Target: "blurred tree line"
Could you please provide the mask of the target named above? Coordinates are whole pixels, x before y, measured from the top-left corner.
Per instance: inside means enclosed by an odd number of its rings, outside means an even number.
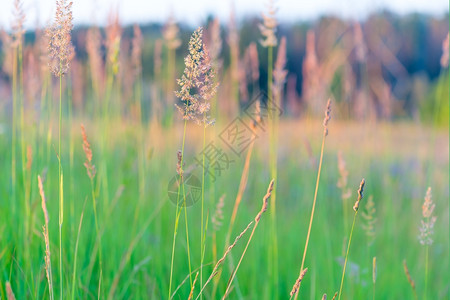
[[[422,14],[399,15],[385,11],[370,15],[361,22],[344,20],[333,16],[324,16],[313,21],[288,23],[281,21],[277,29],[278,40],[285,36],[287,40],[287,77],[284,88],[283,105],[287,116],[297,117],[307,113],[322,114],[327,98],[331,96],[335,100],[338,118],[368,118],[392,120],[403,119],[425,120],[437,124],[448,124],[449,90],[448,66],[445,62],[445,50],[448,54],[448,40],[444,42],[449,30],[449,14],[441,18]],[[247,17],[235,22],[233,17],[228,20],[220,20],[221,48],[219,52],[221,63],[219,78],[222,87],[232,86],[233,79],[239,86],[238,100],[243,106],[257,90],[267,90],[267,49],[260,46],[261,34],[257,25],[261,23],[260,17]],[[170,51],[166,51],[165,30],[169,24],[140,24],[143,38],[142,51],[142,78],[145,96],[151,98],[153,94],[144,88],[152,83],[162,84],[173,90],[174,85],[166,84],[180,75],[183,69],[183,58],[186,54],[188,41],[194,27],[174,22],[177,27],[176,35],[182,45],[172,48],[175,53],[174,75],[165,67]],[[89,27],[79,26],[74,28],[73,37],[76,53],[76,60],[83,66],[87,65],[89,60],[86,44]],[[121,52],[130,53],[129,49],[133,38],[133,26],[124,26],[121,30]],[[6,99],[4,87],[9,81],[5,65],[8,61],[6,51],[1,51],[0,59],[4,67],[0,75],[0,95]],[[237,64],[233,64],[230,37],[234,27],[237,34]],[[35,45],[37,33],[29,31],[25,35],[25,45]],[[214,16],[209,16],[202,25],[207,33],[214,21]],[[258,70],[249,75],[250,64],[256,60],[259,66]],[[218,100],[234,97],[224,91]],[[106,45],[102,44],[103,59],[106,59]],[[252,62],[248,57],[255,54],[254,48],[258,51]],[[106,36],[105,28],[100,28],[101,36]],[[5,43],[2,39],[2,50]]]

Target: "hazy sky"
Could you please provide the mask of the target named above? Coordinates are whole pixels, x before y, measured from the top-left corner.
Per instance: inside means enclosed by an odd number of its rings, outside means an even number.
[[[172,10],[177,20],[185,21],[196,25],[205,20],[209,14],[218,15],[222,20],[228,21],[232,0],[161,0],[157,1],[151,0],[73,0],[73,11],[75,23],[89,23],[93,21],[100,24],[104,24],[111,8],[118,8],[121,21],[125,23],[164,21]],[[348,18],[360,18],[375,10],[386,8],[401,14],[412,12],[423,12],[441,16],[448,12],[449,4],[448,0],[312,0],[275,0],[276,6],[280,8],[277,15],[280,20],[294,21],[298,20],[311,19],[324,13],[337,15]],[[52,18],[55,6],[55,0],[23,0],[25,11],[27,15],[26,27],[30,28],[38,22],[42,25]],[[238,16],[253,14],[258,15],[265,10],[265,4],[268,0],[234,0],[235,8]],[[0,27],[8,28],[12,18],[12,11],[14,0],[0,0],[3,4],[0,13]]]

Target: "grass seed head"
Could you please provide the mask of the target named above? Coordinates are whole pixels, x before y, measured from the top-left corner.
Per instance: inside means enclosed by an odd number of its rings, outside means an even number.
[[[208,52],[203,42],[203,30],[200,26],[191,36],[189,44],[189,53],[185,58],[185,69],[181,79],[177,80],[180,90],[175,92],[176,96],[183,102],[182,106],[175,105],[186,120],[194,120],[199,124],[210,125],[215,122],[208,115],[210,108],[210,101],[214,96],[216,92],[218,84],[214,82],[215,72],[211,64],[211,60]]]
[[[48,47],[50,60],[50,64],[49,66],[53,74],[58,77],[62,76],[68,72],[70,66],[70,62],[74,56],[74,48],[71,41],[71,32],[73,27],[72,6],[73,3],[66,0],[56,0],[56,11],[55,22],[45,31],[49,42]]]
[[[358,191],[358,198],[353,207],[353,209],[356,213],[358,211],[360,202],[361,201],[363,197],[363,193],[365,184],[365,179],[363,178],[360,184]]]
[[[426,193],[425,200],[422,206],[422,215],[423,217],[421,221],[421,225],[419,229],[419,240],[422,245],[432,245],[433,241],[432,237],[434,233],[434,225],[436,221],[436,216],[433,216],[435,205],[432,200],[432,191],[430,186]]]
[[[331,99],[328,99],[328,100],[325,112],[325,116],[323,121],[324,131],[324,135],[327,136],[328,134],[328,123],[331,118]]]
[[[277,21],[275,17],[277,10],[274,6],[274,4],[273,0],[270,0],[268,4],[268,13],[266,14],[262,13],[263,20],[263,24],[259,24],[259,28],[264,39],[260,41],[260,42],[263,47],[273,47],[277,46],[277,39],[275,35],[277,25]]]
[[[290,293],[290,295],[291,297],[297,293],[300,286],[300,284],[304,277],[308,269],[309,268],[304,268],[306,269],[303,269],[295,283]],[[326,300],[326,296],[325,294],[325,298]]]
[[[403,265],[405,274],[409,283],[411,286],[414,291],[415,289],[415,282],[412,278],[410,274],[410,272],[405,259],[404,261],[403,259]]]

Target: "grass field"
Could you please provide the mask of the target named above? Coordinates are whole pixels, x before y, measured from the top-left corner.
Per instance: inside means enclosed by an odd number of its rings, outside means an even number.
[[[382,41],[375,31],[365,37],[359,23],[351,24],[330,21],[328,28],[317,28],[319,58],[315,52],[315,31],[305,31],[302,97],[297,96],[295,76],[289,76],[287,61],[290,39],[276,36],[276,9],[271,5],[259,25],[263,41],[251,43],[243,55],[233,14],[227,29],[227,52],[222,52],[221,24],[217,19],[209,22],[206,31],[199,27],[180,51],[179,29],[172,18],[163,28],[162,39],[144,36],[137,25],[124,35],[117,16],[113,14],[104,32],[93,26],[76,36],[85,49],[73,49],[71,2],[58,0],[56,18],[44,34],[37,30],[32,39],[24,37],[22,1],[15,1],[12,34],[1,31],[0,123],[0,299],[328,299],[445,299],[450,296],[448,74],[448,34],[436,80],[425,87],[414,76],[413,89],[428,99],[395,99],[383,68],[390,67],[391,76],[409,76],[397,58],[364,41]],[[149,73],[148,52],[142,50],[151,43],[154,59]],[[349,25],[337,34],[332,30]]]
[[[377,256],[376,298],[381,299],[413,298],[412,290],[404,273],[402,262],[406,259],[421,299],[424,291],[425,252],[417,239],[421,216],[421,206],[428,186],[432,187],[437,219],[433,244],[430,248],[429,283],[428,299],[442,299],[448,296],[448,132],[411,124],[368,124],[330,121],[315,218],[306,265],[309,269],[301,287],[301,297],[313,299],[323,293],[333,294],[338,290],[346,239],[353,212],[352,208],[360,178],[366,178],[365,196],[361,205],[371,196],[375,205],[372,244],[363,227],[368,222],[359,215],[351,250],[347,278],[343,289],[345,299],[368,299],[372,294],[372,257]],[[167,196],[167,184],[176,173],[176,154],[181,138],[182,127],[166,130],[149,125],[143,131],[145,185],[140,193],[139,156],[136,150],[142,141],[135,124],[115,123],[111,128],[106,151],[100,151],[101,130],[98,124],[78,119],[66,125],[63,153],[68,153],[64,168],[64,275],[65,299],[70,296],[74,266],[74,253],[80,217],[84,211],[79,238],[77,267],[74,298],[96,298],[99,281],[99,267],[96,262],[95,226],[89,180],[84,165],[85,157],[78,123],[84,122],[93,153],[93,162],[98,168],[94,184],[96,194],[99,226],[102,233],[103,267],[102,298],[165,298],[168,286],[175,205]],[[314,191],[322,125],[314,121],[284,121],[280,126],[280,145],[277,215],[279,285],[275,287],[270,282],[268,247],[270,239],[270,210],[263,216],[237,276],[232,298],[283,298],[287,296],[298,274]],[[24,181],[18,172],[18,194],[29,188],[28,203],[2,201],[1,212],[2,225],[0,229],[2,238],[1,265],[4,280],[9,279],[18,298],[46,298],[47,291],[44,266],[45,246],[42,236],[43,214],[41,209],[36,174],[46,173],[44,185],[50,219],[50,240],[53,267],[58,265],[58,216],[57,161],[52,144],[48,147],[31,126],[26,134],[32,150],[31,174]],[[232,236],[238,235],[256,214],[270,179],[267,165],[268,135],[263,133],[256,141],[250,165],[249,177]],[[212,183],[208,179],[205,192],[208,215],[213,215],[218,198],[224,194],[223,221],[215,233],[217,256],[222,253],[229,220],[240,181],[244,159],[235,157],[235,163]],[[181,219],[174,265],[174,286],[181,284],[189,272],[186,253],[185,222]],[[187,208],[190,238],[192,266],[199,266],[199,245],[200,206],[198,202]],[[341,193],[336,184],[339,178],[337,151],[342,152],[347,163],[348,185],[352,193],[345,208],[342,204]],[[187,126],[186,160],[195,157],[201,150],[201,127]],[[244,241],[233,249],[223,268],[222,281],[218,283],[218,293],[223,293],[230,270],[230,260],[237,261],[244,246]],[[213,226],[209,224],[206,239],[205,273],[210,274],[214,260],[212,234]],[[2,198],[7,199],[11,191],[8,172],[2,172]],[[6,157],[10,157],[10,140],[5,134],[0,146]],[[188,279],[174,297],[186,298],[190,290]],[[4,159],[1,167],[8,171],[10,160]],[[205,290],[205,296],[211,296],[212,288]],[[55,287],[60,279],[54,276]],[[102,173],[102,163],[108,172]],[[312,152],[308,155],[308,142]],[[2,298],[6,297],[3,285]]]

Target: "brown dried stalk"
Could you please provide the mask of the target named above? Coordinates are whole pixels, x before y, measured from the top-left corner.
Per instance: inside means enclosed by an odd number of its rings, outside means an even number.
[[[255,231],[258,225],[262,215],[267,209],[268,205],[268,201],[272,193],[273,188],[274,184],[274,179],[272,179],[269,185],[266,193],[264,197],[263,198],[263,203],[260,211],[255,218],[255,226],[254,226],[248,241],[245,248],[235,269],[233,272],[231,277],[228,283],[226,290],[222,299],[224,299],[228,296],[233,280],[236,275],[240,265],[251,241]]]
[[[300,274],[293,287],[290,293],[290,295],[291,299],[293,295],[296,294],[300,286],[300,284],[304,277],[308,269],[309,268],[305,268]],[[326,300],[326,293],[324,296]]]
[[[191,288],[190,294],[189,295],[188,300],[192,300],[195,286],[196,282],[198,278],[199,272],[197,272]]]
[[[414,295],[415,299],[417,300],[418,298],[416,289],[415,282],[412,278],[410,274],[410,272],[407,265],[406,260],[403,260],[403,263],[404,271],[408,281],[412,288]]]
[[[252,220],[247,226],[235,239],[233,243],[226,250],[221,258],[222,259],[219,259],[214,267],[212,272],[210,276],[203,286],[199,294],[196,298],[196,300],[198,299],[208,284],[212,279],[218,272],[219,271],[217,271],[219,267],[223,262],[227,256],[235,246],[237,243],[248,230],[254,222]]]

